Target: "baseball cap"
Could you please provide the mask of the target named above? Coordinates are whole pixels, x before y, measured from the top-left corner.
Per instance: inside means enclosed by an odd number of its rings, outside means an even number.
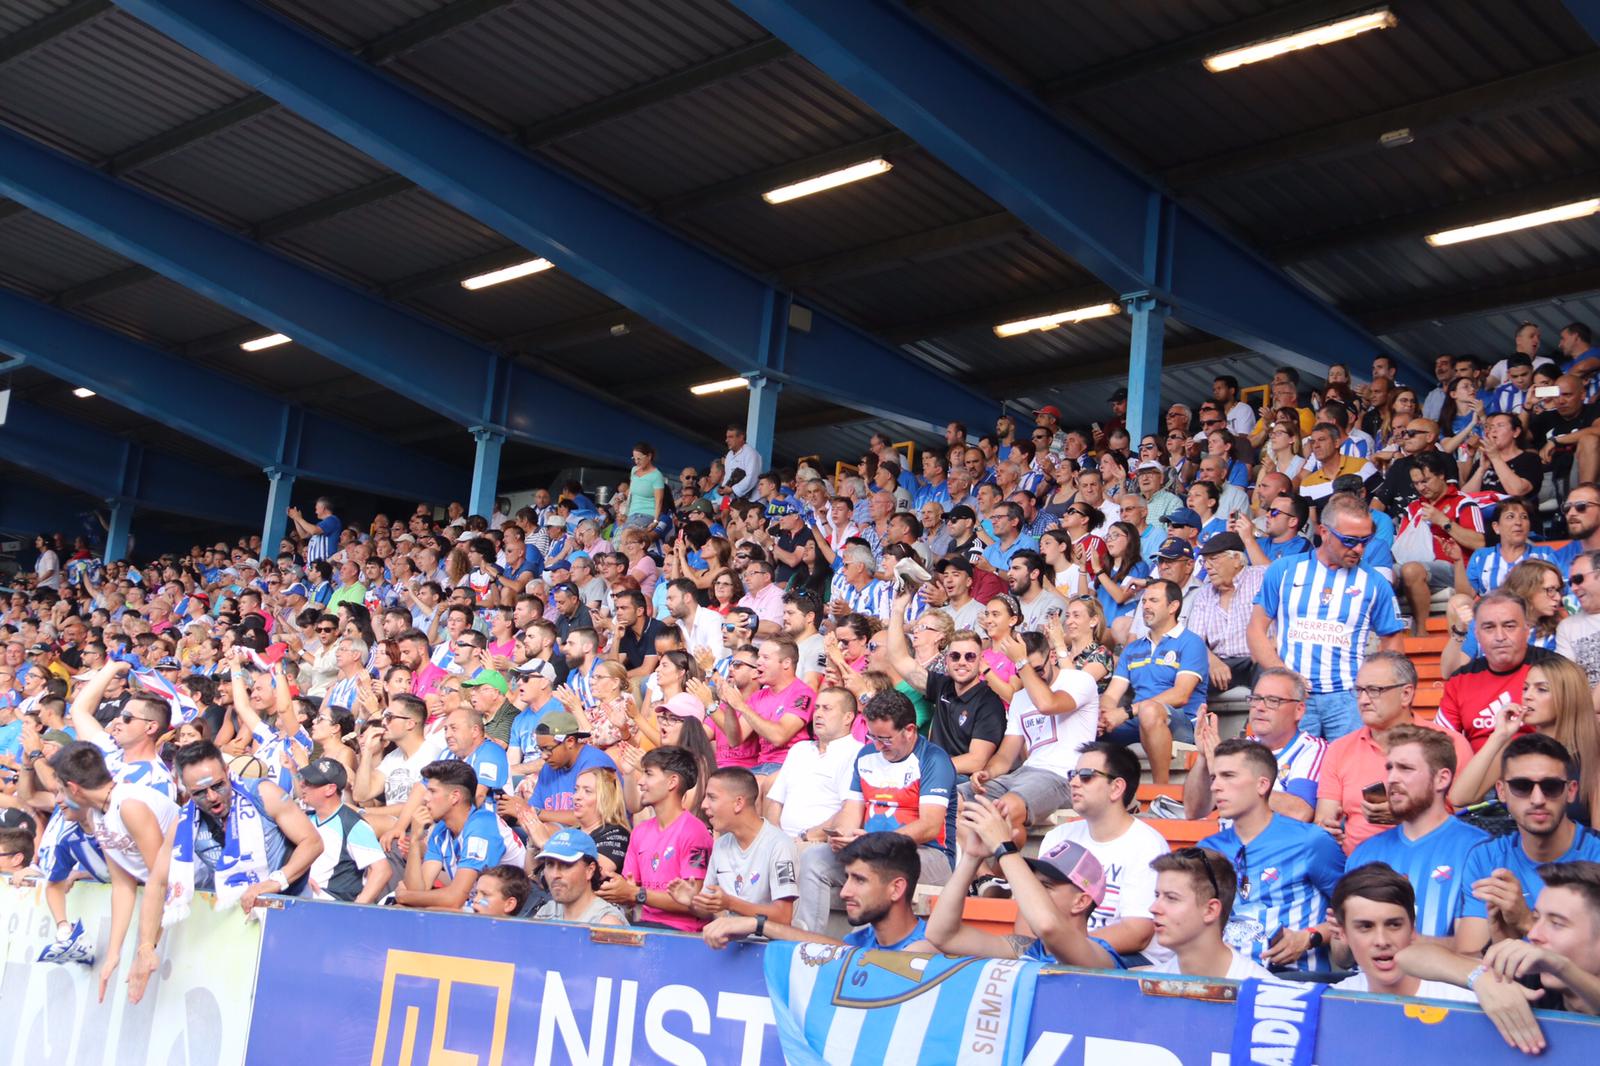
[[[688,506],[689,512],[697,512],[704,515],[714,517],[716,512],[715,508],[708,500],[702,499],[698,499]]]
[[[544,521],[544,525],[548,527],[558,527],[563,528],[567,525],[565,517],[556,512],[551,512]]]
[[[28,654],[38,654],[56,651],[54,643],[42,641],[35,643],[28,648]]]
[[[1226,531],[1212,536],[1205,544],[1200,547],[1198,554],[1202,556],[1211,556],[1230,551],[1244,552],[1245,548],[1242,540],[1237,534],[1230,531]]]
[[[1171,537],[1163,542],[1156,554],[1157,559],[1175,560],[1187,558],[1192,560],[1193,552],[1189,543],[1181,538]]]
[[[1118,387],[1111,395],[1108,402],[1115,402],[1126,401],[1128,398],[1128,390],[1124,387]]]
[[[489,686],[506,696],[509,692],[509,685],[506,679],[499,671],[485,670],[462,682],[462,687],[476,687]]]
[[[1056,405],[1046,405],[1035,411],[1035,415],[1049,415],[1059,420],[1061,416],[1061,411]]]
[[[32,816],[18,808],[0,808],[0,830],[25,829],[33,834],[37,834],[37,824]]]
[[[568,827],[560,830],[554,834],[536,856],[536,860],[549,859],[564,863],[571,863],[586,859],[598,861],[598,850],[592,837],[580,828]]]
[[[534,731],[540,735],[549,735],[561,738],[572,736],[585,737],[590,734],[581,728],[576,718],[569,712],[561,711],[547,714]]]
[[[1166,468],[1161,464],[1152,460],[1145,460],[1137,464],[1134,469],[1135,474],[1147,471],[1155,471],[1165,473]]]
[[[1065,840],[1033,859],[1027,859],[1028,867],[1041,878],[1058,883],[1072,884],[1088,895],[1097,905],[1103,901],[1107,885],[1104,870],[1098,859],[1083,845],[1075,841]]]
[[[415,536],[408,532],[406,532],[395,538],[395,543],[404,543],[415,544],[416,540]]]
[[[786,497],[778,496],[768,501],[766,505],[766,516],[769,521],[778,519],[782,517],[801,513],[798,504]]]
[[[656,711],[665,711],[674,716],[683,719],[702,719],[705,715],[705,708],[698,698],[687,692],[682,692],[661,703],[656,706]]]
[[[538,675],[553,683],[557,680],[557,674],[552,664],[545,660],[536,657],[513,667],[511,672],[515,675],[524,676]]]
[[[952,522],[961,520],[976,521],[977,517],[975,511],[970,506],[963,504],[955,507],[948,513],[947,520]]]
[[[182,670],[182,664],[175,658],[168,656],[159,660],[154,664],[154,668],[158,670]]]
[[[40,739],[44,742],[50,742],[59,745],[66,745],[73,742],[73,737],[64,730],[56,729],[52,729],[45,732]]]
[[[1204,524],[1198,514],[1190,508],[1181,507],[1174,510],[1167,515],[1162,517],[1161,522],[1169,527],[1178,526],[1184,526],[1198,529]]]
[[[347,786],[348,779],[344,766],[330,758],[321,758],[311,762],[301,770],[300,777],[303,784],[310,786],[335,785],[342,789]]]

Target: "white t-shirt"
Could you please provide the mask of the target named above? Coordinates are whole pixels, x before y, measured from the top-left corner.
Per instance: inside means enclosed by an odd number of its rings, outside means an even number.
[[[803,680],[808,673],[825,673],[827,664],[824,638],[820,633],[798,642],[798,655],[796,673]]]
[[[1250,978],[1278,980],[1270,971],[1248,956],[1230,948],[1232,952],[1232,961],[1225,976],[1229,980],[1243,981]],[[1180,973],[1176,954],[1168,951],[1165,958],[1158,962],[1153,961],[1149,967],[1141,968],[1150,972],[1173,973]],[[1149,950],[1144,953],[1149,957]]]
[[[155,817],[163,837],[178,815],[178,806],[163,793],[144,785],[122,782],[112,787],[106,812],[91,811],[92,834],[107,860],[119,866],[141,883],[147,882],[150,871],[122,816],[121,806],[131,799],[145,805]]]
[[[1453,1001],[1476,1002],[1474,993],[1464,988],[1443,982],[1427,980],[1421,980],[1414,998],[1420,998]],[[1367,993],[1371,992],[1366,974],[1358,972],[1352,976],[1331,986],[1336,990]]]
[[[325,820],[319,820],[313,811],[307,813],[323,842],[323,852],[313,862],[309,872],[312,899],[331,900],[335,898],[325,889],[338,866],[347,841],[350,858],[363,873],[376,863],[387,857],[370,825],[364,821],[354,823],[348,838],[344,834],[337,810]]]
[[[798,897],[795,841],[775,825],[763,820],[761,829],[748,849],[741,849],[732,833],[723,833],[715,840],[705,879],[708,884],[715,884],[724,893],[749,903],[762,904]]]
[[[967,603],[959,608],[948,605],[940,609],[950,616],[956,631],[968,630],[979,631],[980,620],[985,605],[975,599],[970,599]]]
[[[60,571],[59,556],[55,551],[48,549],[41,554],[36,562],[35,573],[42,578],[38,583],[38,587],[59,590],[63,587],[63,577]],[[52,574],[47,579],[42,576],[48,572]]]
[[[726,653],[721,633],[722,616],[715,611],[704,608],[697,608],[688,623],[678,623],[684,634],[685,644],[691,655],[698,653],[703,647],[711,651],[714,659],[720,659]]]
[[[1053,692],[1070,694],[1078,708],[1069,714],[1055,715],[1041,713],[1025,686],[1018,688],[1012,699],[1007,716],[1006,736],[1023,736],[1026,747],[1025,766],[1066,778],[1077,765],[1080,746],[1094,739],[1098,721],[1098,691],[1094,679],[1084,671],[1062,667],[1050,687]]]
[[[1150,919],[1156,887],[1156,872],[1149,866],[1154,859],[1169,852],[1171,848],[1158,831],[1146,823],[1135,819],[1124,833],[1109,841],[1094,840],[1087,821],[1077,820],[1064,823],[1051,830],[1040,843],[1040,854],[1045,854],[1063,840],[1079,843],[1092,853],[1101,864],[1106,876],[1106,890],[1103,900],[1089,916],[1089,929],[1091,933],[1117,921],[1132,918]],[[1152,940],[1142,953],[1154,963],[1172,958],[1172,953]]]
[[[848,791],[856,759],[864,745],[847,735],[831,742],[824,754],[815,741],[801,741],[790,749],[768,793],[768,799],[783,805],[779,826],[783,832],[794,837],[826,821],[840,810]]]
[[[442,735],[424,736],[423,741],[412,756],[408,757],[397,747],[380,761],[379,770],[385,781],[385,804],[389,806],[399,806],[405,803],[415,785],[421,781],[420,771],[430,763],[446,757],[447,748]]]
[[[1032,601],[1021,604],[1023,611],[1023,620],[1019,631],[1043,633],[1048,622],[1052,617],[1059,618],[1065,614],[1067,602],[1055,588],[1047,586],[1039,590]]]

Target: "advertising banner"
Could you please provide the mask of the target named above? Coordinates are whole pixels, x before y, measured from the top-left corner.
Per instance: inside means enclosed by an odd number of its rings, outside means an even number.
[[[103,1003],[98,1002],[98,968],[75,963],[36,963],[39,953],[55,936],[41,886],[0,884],[0,1006],[7,1023],[0,1027],[0,1062],[46,1066],[240,1066],[245,1062],[245,1043],[260,945],[261,926],[245,921],[237,907],[217,914],[202,895],[187,920],[163,936],[161,971],[140,1005],[127,1003],[125,978],[134,953],[134,931],[130,929],[118,974]],[[81,920],[94,941],[97,959],[104,957],[110,936],[110,886],[79,882],[66,897],[70,919]]]
[[[496,1066],[557,1063],[581,1066],[751,1066],[784,1062],[763,969],[763,947],[738,943],[719,953],[686,936],[299,901],[267,914],[248,1061],[373,1066]],[[1022,1057],[1027,1066],[1228,1066],[1235,1035],[1236,984],[1048,971],[1039,976]],[[1476,1009],[1329,992],[1321,1000],[1314,1059],[1318,1066],[1363,1066],[1412,1054],[1443,1062],[1525,1064]],[[1591,1066],[1600,1040],[1600,1022],[1570,1015],[1540,1016],[1549,1045],[1541,1063]],[[1299,1056],[1291,1041],[1311,1026],[1282,1026],[1282,1046],[1251,1053],[1255,1061],[1293,1063]],[[965,1039],[986,1040],[991,1030],[974,1024],[971,1033],[951,1037],[948,1062],[963,1061]],[[837,1059],[849,1061],[855,1050],[840,1047]],[[883,1061],[901,1061],[891,1048]]]

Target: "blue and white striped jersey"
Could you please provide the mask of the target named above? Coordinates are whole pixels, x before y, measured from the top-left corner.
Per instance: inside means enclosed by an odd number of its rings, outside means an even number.
[[[860,589],[854,588],[841,571],[833,576],[830,586],[830,600],[844,600],[853,612],[876,617],[887,622],[893,600],[893,589],[891,584],[882,580],[874,579]]]
[[[1490,546],[1475,550],[1468,559],[1466,566],[1467,576],[1470,584],[1480,596],[1501,586],[1513,567],[1519,563],[1533,559],[1543,560],[1559,567],[1560,563],[1555,551],[1543,545],[1529,544],[1521,557],[1514,561],[1506,560],[1501,554],[1500,546]]]
[[[1490,413],[1522,414],[1525,408],[1526,396],[1525,390],[1508,381],[1494,389],[1485,410]]]
[[[1421,838],[1411,839],[1404,826],[1396,826],[1361,843],[1351,854],[1346,867],[1351,870],[1373,863],[1381,863],[1406,877],[1412,884],[1417,902],[1416,929],[1421,936],[1450,937],[1462,910],[1462,901],[1472,890],[1464,869],[1467,852],[1489,837],[1485,831],[1451,816]]]
[[[1404,630],[1390,584],[1365,564],[1352,569],[1328,568],[1314,553],[1278,559],[1269,566],[1255,602],[1276,625],[1278,650],[1286,666],[1305,677],[1313,694],[1350,691],[1364,656],[1369,634],[1374,631],[1385,636]]]
[[[35,864],[47,882],[58,883],[68,880],[75,871],[82,871],[101,883],[109,883],[110,877],[109,868],[97,842],[59,806],[49,820],[42,836]]]
[[[1236,827],[1231,826],[1199,842],[1199,847],[1212,849],[1233,863],[1239,880],[1232,915],[1224,932],[1225,943],[1257,961],[1278,929],[1303,930],[1323,921],[1334,889],[1345,868],[1345,855],[1323,828],[1274,813],[1268,825],[1247,844],[1239,838]],[[1331,969],[1326,947],[1308,953],[1298,962],[1298,969],[1322,972]]]
[[[153,788],[175,802],[177,798],[177,790],[170,770],[159,760],[126,761],[121,750],[109,735],[101,734],[95,738],[94,742],[104,755],[108,771],[116,782],[138,784]]]

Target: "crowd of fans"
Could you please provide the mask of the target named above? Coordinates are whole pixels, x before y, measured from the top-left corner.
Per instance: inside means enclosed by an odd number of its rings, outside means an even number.
[[[118,974],[125,931],[137,927],[126,979],[136,1000],[157,968],[159,938],[203,890],[250,913],[264,894],[698,932],[715,948],[743,936],[844,942],[1234,978],[1274,973],[1367,991],[1478,1000],[1518,1048],[1543,1046],[1528,1005],[1600,1013],[1600,1006],[1600,651],[1600,348],[1574,323],[1548,358],[1529,324],[1500,364],[1440,355],[1431,392],[1397,384],[1395,361],[1379,355],[1363,384],[1339,366],[1321,383],[1279,369],[1255,406],[1230,376],[1164,410],[1160,431],[1130,439],[1123,390],[1090,428],[1063,425],[1056,407],[973,430],[952,422],[944,445],[915,454],[881,436],[849,467],[769,469],[734,426],[723,457],[670,478],[640,442],[627,480],[597,493],[575,482],[483,517],[451,505],[349,527],[323,498],[274,546],[249,537],[134,566],[46,536],[0,614],[0,871],[42,879],[59,929],[43,960],[97,965],[102,993]],[[113,884],[112,940],[95,958],[68,890],[80,879]],[[1015,935],[1000,938],[962,922],[967,895],[1010,896],[1018,908]],[[1438,681],[1421,678],[1407,638],[1427,634],[1430,617],[1444,622]],[[1161,818],[1213,822],[1174,850]],[[916,916],[917,886],[944,886],[927,920]],[[1427,684],[1442,686],[1435,715],[1416,706]]]

